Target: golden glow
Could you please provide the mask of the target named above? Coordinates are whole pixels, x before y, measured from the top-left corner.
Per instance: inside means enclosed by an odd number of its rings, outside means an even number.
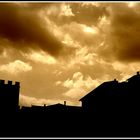
[[[83,26],[83,31],[87,33],[96,34],[98,32],[97,29],[91,27],[85,26]]]
[[[132,8],[137,4],[133,2],[129,2],[128,5],[128,7]]]
[[[27,58],[33,61],[45,64],[55,64],[56,62],[55,58],[54,58],[48,54],[44,53],[46,52],[40,51],[42,52],[33,52],[30,54],[25,56],[27,57]]]
[[[19,73],[24,72],[31,71],[32,69],[32,67],[27,63],[23,62],[19,60],[15,60],[17,61],[11,62],[11,63],[0,66],[0,71],[5,71],[11,74],[14,74],[15,75]]]
[[[73,14],[69,5],[64,5],[66,4],[62,5],[60,16],[74,16],[74,14]]]

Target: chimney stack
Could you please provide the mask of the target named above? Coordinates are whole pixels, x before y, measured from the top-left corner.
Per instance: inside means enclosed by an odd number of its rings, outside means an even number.
[[[64,101],[64,105],[66,106],[66,101]]]
[[[114,82],[118,82],[117,79],[114,79]]]
[[[139,71],[137,71],[137,75],[139,75]]]

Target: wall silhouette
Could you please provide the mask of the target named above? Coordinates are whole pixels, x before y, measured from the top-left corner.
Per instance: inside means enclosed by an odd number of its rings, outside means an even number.
[[[4,80],[0,80],[0,110],[6,112],[16,111],[18,110],[19,102],[19,98],[20,84],[19,82],[15,82],[15,84],[12,84],[12,81],[8,81],[7,85]]]

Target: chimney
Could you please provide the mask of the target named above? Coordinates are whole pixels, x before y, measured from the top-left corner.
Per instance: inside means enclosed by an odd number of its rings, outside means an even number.
[[[139,75],[139,71],[137,71],[137,75]]]
[[[64,105],[66,106],[66,101],[64,101]]]
[[[44,104],[44,107],[46,107],[46,104]]]

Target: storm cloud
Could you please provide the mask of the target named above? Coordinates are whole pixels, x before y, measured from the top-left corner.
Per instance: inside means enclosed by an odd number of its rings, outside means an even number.
[[[96,25],[97,25],[101,17],[105,16],[103,15],[108,15],[108,11],[107,11],[105,6],[103,5],[105,4],[101,4],[100,6],[95,5],[97,4],[91,3],[80,3],[76,4],[74,3],[70,5],[71,8],[74,15],[75,15],[73,19],[74,20],[79,23],[86,24],[87,26]]]
[[[117,4],[111,4],[108,9],[109,9],[109,15],[108,19],[110,23],[108,27],[107,26],[108,30],[106,33],[106,37],[108,40],[108,47],[106,48],[108,53],[112,53],[113,54],[110,54],[115,56],[117,60],[127,62],[136,62],[140,61],[140,38],[139,40],[140,32],[140,26],[139,28],[140,22],[140,5],[136,3],[119,3]]]
[[[21,47],[18,46],[20,45],[14,45],[14,47],[18,47],[17,49],[21,50],[25,50],[27,49],[26,44],[33,44],[39,46],[40,49],[45,51],[55,56],[59,55],[60,51],[62,51],[63,47],[63,44],[48,30],[49,28],[45,23],[44,19],[40,16],[39,11],[44,7],[49,7],[49,3],[48,5],[38,4],[40,5],[36,4],[37,7],[35,9],[35,4],[24,4],[14,3],[10,4],[6,3],[1,3],[0,6],[0,37],[8,40],[12,42],[21,44],[26,43]]]
[[[74,3],[69,3],[65,2],[59,3],[23,3],[18,2],[14,3],[0,3],[0,79],[17,81],[21,82],[20,103],[21,105],[42,104],[51,104],[59,102],[68,101],[68,104],[75,105],[79,105],[78,100],[100,84],[105,81],[112,80],[115,78],[122,81],[125,80],[139,70],[140,62],[140,30],[139,26],[140,22],[140,4],[135,2],[135,3],[126,2],[122,3],[102,3],[94,2],[88,3],[84,2]]]

